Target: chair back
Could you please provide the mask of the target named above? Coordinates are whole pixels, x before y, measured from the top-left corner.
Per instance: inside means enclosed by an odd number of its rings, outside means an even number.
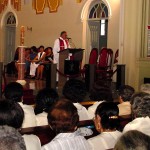
[[[107,70],[109,66],[110,69],[111,67],[113,55],[113,51],[111,49],[103,48],[102,49],[100,52],[99,57],[98,68],[106,70],[105,69]]]
[[[89,64],[97,64],[98,54],[98,49],[97,48],[93,48],[90,53],[89,62]]]
[[[118,48],[117,51],[115,53],[114,60],[114,64],[117,64],[118,62],[119,50]]]

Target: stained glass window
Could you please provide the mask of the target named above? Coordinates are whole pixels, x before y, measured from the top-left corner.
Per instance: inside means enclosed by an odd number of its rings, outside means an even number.
[[[98,2],[100,3],[94,5],[91,9],[89,15],[89,19],[93,19],[93,18],[97,19],[100,18],[98,19],[103,18],[108,18],[108,9],[104,2],[102,1]]]

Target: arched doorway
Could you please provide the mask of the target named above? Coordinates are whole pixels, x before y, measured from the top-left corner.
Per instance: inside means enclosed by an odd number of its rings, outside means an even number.
[[[102,1],[101,1],[98,3],[93,5],[89,12],[88,22],[90,30],[91,40],[91,46],[92,48],[96,48],[100,50],[101,50],[102,47],[107,47],[107,38],[108,22],[108,9],[104,2]]]
[[[82,47],[86,50],[85,53],[84,62],[87,63],[88,61],[90,52],[93,47],[95,47],[99,49],[104,46],[107,46],[107,34],[108,22],[111,16],[111,9],[109,4],[107,0],[88,0],[85,4],[82,11],[81,15],[81,19],[83,23],[83,43]]]
[[[15,51],[16,34],[16,19],[13,13],[11,12],[9,12],[5,17],[5,26],[4,24],[5,28],[4,26],[5,34],[4,32],[5,37],[4,40],[5,38],[4,45],[4,63],[6,64],[13,60]]]

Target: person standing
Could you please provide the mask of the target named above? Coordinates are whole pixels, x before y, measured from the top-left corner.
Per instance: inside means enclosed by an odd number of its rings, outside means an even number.
[[[53,49],[54,59],[54,63],[57,64],[57,69],[59,69],[59,53],[58,52],[65,49],[70,48],[70,46],[67,36],[67,32],[66,31],[62,31],[60,34],[60,37],[59,38],[55,40]],[[58,83],[58,72],[57,74],[56,80]]]

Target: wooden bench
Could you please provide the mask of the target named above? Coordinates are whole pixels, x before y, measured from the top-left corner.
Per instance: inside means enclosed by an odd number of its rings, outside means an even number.
[[[20,132],[22,135],[25,134],[33,134],[38,136],[40,140],[42,145],[46,144],[52,140],[56,135],[56,134],[48,125],[46,126],[41,126],[26,128],[22,128]],[[93,132],[94,133],[90,136],[87,136],[84,138],[88,139],[95,136],[99,134],[96,130],[94,126],[94,124],[93,120],[87,120],[83,121],[80,121],[78,125],[78,127],[93,127],[91,128]],[[132,120],[131,117],[131,115],[128,115],[124,116],[120,116],[121,130],[122,131],[125,125]]]
[[[25,134],[33,134],[38,136],[41,142],[41,145],[47,144],[49,142],[56,136],[56,133],[47,125],[45,126],[41,126],[26,128],[22,128],[20,131],[20,132],[22,135]],[[93,120],[86,120],[84,121],[80,121],[78,127],[80,127],[93,126],[94,124]],[[93,136],[95,136],[99,133],[94,129],[96,128],[91,129],[93,130],[93,135],[91,136],[84,137],[88,139],[89,138]]]

